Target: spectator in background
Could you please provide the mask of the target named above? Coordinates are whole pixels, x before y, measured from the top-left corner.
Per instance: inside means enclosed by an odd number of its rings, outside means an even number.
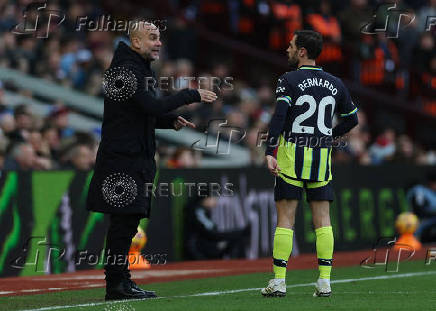
[[[380,164],[386,161],[391,159],[394,155],[396,150],[395,143],[395,131],[392,129],[386,129],[377,137],[375,142],[371,146],[369,149],[369,153],[371,160],[371,164]]]
[[[436,241],[436,173],[428,174],[426,185],[418,184],[408,191],[407,198],[412,206],[412,210],[420,219],[420,224],[415,234],[417,238],[424,242],[432,242]]]
[[[170,29],[167,41],[167,45],[168,55],[170,59],[187,59],[192,62],[195,60],[197,48],[196,43],[197,39],[196,36],[196,32],[191,29],[188,25],[187,21],[182,17],[180,16],[175,18],[174,22],[169,25]]]
[[[261,166],[264,164],[265,160],[265,153],[264,144],[260,144],[260,138],[262,133],[265,133],[259,128],[251,128],[248,132],[247,136],[245,139],[248,149],[249,147],[251,164],[255,166]]]
[[[4,170],[5,168],[5,157],[6,155],[4,151],[2,150],[0,150],[0,170]]]
[[[191,82],[189,79],[191,77],[193,77],[193,63],[186,59],[181,59],[176,62],[176,75],[174,83],[171,78],[175,78],[174,77],[170,77],[169,81],[169,85],[170,91],[174,92],[185,88],[191,88],[195,87],[192,80]]]
[[[414,164],[416,156],[413,143],[409,136],[405,135],[402,135],[398,137],[396,144],[396,150],[395,154],[393,158],[393,161],[400,163]]]
[[[14,134],[10,134],[15,131],[15,119],[13,115],[7,112],[0,115],[0,127],[2,132],[5,137],[12,137],[13,135]]]
[[[3,11],[2,17],[0,20],[0,32],[7,32],[18,23],[15,12],[15,5],[12,3],[7,3],[6,1],[2,1],[1,8]]]
[[[6,109],[7,108],[5,103],[5,99],[4,95],[5,95],[4,89],[4,85],[2,81],[0,79],[0,113],[3,113]]]
[[[56,105],[53,109],[48,118],[49,121],[52,126],[57,129],[60,139],[67,138],[71,137],[74,133],[74,130],[70,127],[69,126],[68,115],[69,117],[69,112],[68,108],[62,105]]]
[[[51,154],[50,152],[50,148],[48,142],[44,140],[40,131],[36,130],[32,130],[29,135],[29,137],[28,141],[32,146],[35,151],[36,155],[42,157],[49,159],[50,159]]]
[[[350,52],[350,62],[351,76],[357,81],[359,80],[360,70],[360,59],[362,56],[362,52],[366,50],[366,43],[360,38],[362,37],[361,30],[362,26],[369,22],[371,20],[372,14],[371,10],[368,6],[368,0],[351,0],[350,5],[339,14],[339,18],[341,26],[343,42],[344,43],[343,50]]]
[[[430,65],[430,60],[434,57],[435,53],[435,41],[434,37],[431,32],[425,32],[420,36],[419,44],[416,48],[414,52],[414,65],[416,69],[422,72],[428,72]]]
[[[361,31],[362,26],[366,24],[371,20],[372,14],[371,10],[368,6],[368,0],[351,0],[349,6],[339,14],[339,18],[341,25],[342,33],[344,41],[354,52],[358,53],[360,43]],[[353,49],[353,47],[358,49]]]
[[[18,67],[17,69],[25,73],[29,73],[33,74],[35,71],[36,57],[36,43],[37,41],[32,38],[23,38],[19,43],[18,48],[14,52],[14,56],[16,59]]]
[[[363,165],[367,165],[372,164],[367,149],[367,145],[370,143],[371,139],[367,122],[367,118],[365,113],[361,110],[358,112],[359,124],[349,132],[348,143],[347,145],[349,149],[352,156],[356,159],[358,163]]]
[[[50,155],[50,157],[56,161],[60,160],[59,159],[60,139],[59,134],[56,128],[51,125],[47,124],[41,129],[42,139],[48,144]]]
[[[168,161],[167,163],[167,167],[170,168],[189,168],[198,167],[198,164],[196,159],[191,149],[184,147],[182,147],[177,149]]]
[[[295,1],[289,0],[272,0],[270,3],[271,7],[273,22],[271,25],[270,36],[270,48],[273,50],[281,50],[286,48],[291,40],[295,31],[301,29],[303,25],[303,17],[301,9],[299,5]]]
[[[418,45],[414,51],[414,58],[413,60],[415,69],[412,73],[413,77],[416,82],[416,87],[415,91],[417,96],[422,97],[423,109],[431,114],[436,115],[436,103],[434,94],[436,90],[436,68],[435,37],[431,32],[425,32],[420,37]]]
[[[92,169],[94,162],[94,156],[93,152],[89,146],[84,144],[77,144],[72,146],[71,150],[65,155],[63,168],[68,169],[72,169],[88,171],[88,170]]]
[[[80,49],[77,53],[75,57],[76,57],[76,70],[73,75],[72,78],[73,87],[79,89],[84,89],[89,76],[92,58],[92,54],[89,50],[85,49]]]
[[[77,70],[77,53],[80,47],[80,43],[77,39],[69,37],[65,37],[61,43],[62,54],[60,60],[60,77],[64,80],[67,85],[72,85],[72,80]]]
[[[393,41],[387,39],[385,33],[380,33],[375,36],[369,35],[364,36],[363,40],[367,46],[366,46],[364,55],[362,55],[363,59],[360,64],[360,79],[361,83],[366,85],[381,86],[386,80],[386,74],[394,72],[399,60],[398,59],[398,50]]]
[[[14,110],[14,117],[15,129],[8,133],[8,138],[13,142],[22,142],[26,141],[29,137],[29,132],[32,126],[32,115],[28,105],[21,104],[16,106]]]
[[[218,231],[216,224],[212,221],[212,210],[217,207],[217,198],[212,196],[208,189],[202,193],[199,189],[194,198],[189,202],[185,208],[184,215],[185,219],[184,234],[185,242],[184,240],[185,259],[198,260],[232,258],[245,258],[245,238],[250,234],[250,227],[248,226],[243,229],[223,232]]]
[[[9,156],[5,160],[4,170],[31,170],[35,168],[36,159],[36,155],[34,150],[31,144],[23,142],[15,144]]]
[[[330,71],[331,66],[337,66],[337,62],[340,62],[342,58],[342,53],[340,44],[341,42],[341,29],[337,18],[331,14],[331,6],[329,0],[322,0],[320,6],[319,13],[309,14],[307,16],[307,22],[312,28],[314,30],[320,33],[323,37],[323,47],[322,52],[316,61],[326,69],[324,70]]]

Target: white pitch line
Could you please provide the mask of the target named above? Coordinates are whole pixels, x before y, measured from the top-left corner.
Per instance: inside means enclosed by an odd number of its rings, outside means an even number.
[[[333,280],[331,282],[332,284],[339,283],[346,283],[362,281],[390,279],[432,275],[436,274],[436,271],[431,271],[427,272],[420,272],[377,276],[351,279]],[[141,299],[133,299],[129,300],[107,302],[103,302],[80,304],[73,305],[55,306],[45,307],[33,309],[29,309],[21,310],[19,311],[44,311],[66,309],[74,308],[79,307],[90,307],[108,304],[123,303],[127,302],[144,301]],[[187,295],[164,297],[159,297],[159,299],[172,298],[187,298],[191,297],[212,296],[230,294],[251,291],[257,291],[262,288],[247,288],[245,289],[241,289],[221,291],[207,292]],[[315,286],[315,283],[304,283],[300,284],[287,285],[287,288],[291,288],[311,286]]]

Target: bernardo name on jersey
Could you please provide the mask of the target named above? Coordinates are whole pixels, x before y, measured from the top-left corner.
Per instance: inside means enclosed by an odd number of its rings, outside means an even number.
[[[270,123],[266,155],[277,156],[277,163],[281,170],[280,175],[284,178],[311,181],[328,181],[332,179],[331,168],[331,153],[333,138],[332,124],[334,115],[338,113],[340,117],[346,117],[358,111],[352,101],[348,91],[339,78],[323,71],[319,66],[301,66],[298,70],[286,73],[278,79],[276,94],[276,109]]]
[[[338,91],[337,90],[337,89],[332,83],[327,80],[322,81],[324,80],[322,78],[318,79],[319,78],[308,78],[301,82],[303,83],[298,84],[298,87],[304,92],[305,89],[309,87],[315,86],[327,88],[331,91],[332,95],[336,95]]]

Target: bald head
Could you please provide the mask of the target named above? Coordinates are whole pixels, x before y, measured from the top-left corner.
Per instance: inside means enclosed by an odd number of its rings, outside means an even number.
[[[159,28],[155,25],[151,23],[144,21],[139,20],[133,22],[129,30],[129,37],[132,49],[146,59],[152,61],[159,59],[159,55],[162,44],[160,40],[160,33]]]

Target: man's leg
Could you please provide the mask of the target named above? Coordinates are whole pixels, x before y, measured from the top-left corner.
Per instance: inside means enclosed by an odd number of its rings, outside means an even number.
[[[112,214],[110,217],[110,223],[106,239],[106,251],[108,255],[105,267],[106,280],[107,284],[116,283],[126,278],[130,278],[130,274],[128,268],[128,262],[127,258],[132,239],[136,233],[140,218],[138,215],[118,215]]]
[[[285,283],[287,263],[292,250],[293,242],[293,228],[295,220],[295,214],[299,199],[301,199],[303,182],[290,179],[286,181],[279,177],[276,177],[276,182],[274,190],[274,198],[276,202],[277,218],[277,225],[274,237],[273,252],[273,269],[275,278],[269,281],[269,283],[267,287],[261,290],[262,296],[285,296],[286,292],[286,283]]]
[[[298,200],[282,200],[276,202],[277,218],[277,226],[275,231],[273,249],[273,267],[275,279],[286,279],[286,269],[288,260],[292,251],[293,237],[293,228],[295,221],[295,214],[298,203]]]
[[[310,182],[306,184],[307,199],[312,210],[313,222],[315,228],[316,238],[316,248],[318,260],[319,272],[319,278],[316,284],[314,296],[323,297],[327,297],[331,295],[330,281],[330,277],[332,266],[332,261],[334,242],[333,232],[331,227],[329,210],[330,208],[330,201],[333,201],[334,196],[332,186],[327,182]]]
[[[153,291],[145,291],[139,288],[130,278],[130,273],[128,267],[128,255],[132,239],[136,233],[141,216],[135,215],[111,215],[109,228],[106,241],[106,251],[107,255],[105,267],[106,281],[106,300],[125,299],[138,299],[153,298],[157,296]]]
[[[310,206],[312,210],[313,216],[313,221],[315,229],[316,237],[316,248],[318,260],[319,270],[319,279],[330,279],[331,270],[332,266],[332,260],[334,244],[334,239],[331,225],[330,221],[329,208],[329,201],[311,201]]]

